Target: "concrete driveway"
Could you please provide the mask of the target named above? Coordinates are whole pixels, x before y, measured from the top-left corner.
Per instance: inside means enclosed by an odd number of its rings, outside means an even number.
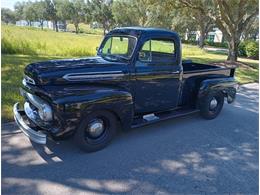
[[[72,140],[55,143],[49,142],[46,147],[31,143],[13,124],[2,125],[2,194],[94,194],[123,194],[127,193],[136,194],[160,194],[187,193],[205,194],[214,193],[218,194],[227,193],[235,193],[258,194],[258,84],[249,84],[241,87],[236,103],[232,105],[225,104],[220,117],[210,121],[202,119],[198,114],[177,119],[170,120],[120,134],[109,147],[96,153],[86,154],[74,146]]]

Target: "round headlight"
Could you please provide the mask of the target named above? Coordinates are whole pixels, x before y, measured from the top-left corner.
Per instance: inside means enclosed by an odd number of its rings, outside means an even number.
[[[53,118],[52,114],[52,110],[51,110],[50,106],[46,105],[43,105],[41,109],[39,109],[38,114],[39,112],[39,117],[44,121],[51,121]]]

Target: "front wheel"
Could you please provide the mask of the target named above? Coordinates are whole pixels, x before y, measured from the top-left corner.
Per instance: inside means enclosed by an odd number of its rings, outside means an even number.
[[[199,101],[199,107],[201,116],[206,119],[210,120],[216,118],[221,111],[224,103],[224,96],[222,92],[220,91],[211,91],[213,92],[209,92],[206,96],[202,97]]]
[[[117,120],[115,116],[111,113],[107,111],[97,111],[85,117],[82,121],[74,137],[74,139],[77,145],[82,149],[87,152],[94,152],[102,149],[108,145],[111,141],[116,133],[117,129]]]

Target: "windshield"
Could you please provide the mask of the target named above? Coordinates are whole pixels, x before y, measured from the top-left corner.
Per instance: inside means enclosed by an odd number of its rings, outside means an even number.
[[[136,38],[127,36],[111,36],[104,40],[104,42],[99,50],[99,54],[104,57],[117,58],[119,58],[130,59],[133,53],[136,43]]]

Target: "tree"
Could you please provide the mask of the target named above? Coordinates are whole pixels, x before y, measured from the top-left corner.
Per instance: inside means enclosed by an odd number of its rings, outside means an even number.
[[[47,15],[47,19],[52,21],[53,23],[53,30],[57,30],[55,31],[58,32],[58,19],[59,19],[57,15],[57,1],[55,0],[45,0],[46,11]]]
[[[223,0],[178,0],[182,5],[187,7],[193,10],[197,10],[211,18],[212,18],[217,26],[222,32],[228,43],[229,51],[227,60],[233,61],[237,61],[238,53],[238,47],[240,42],[241,36],[250,26],[257,16],[258,14],[258,0],[227,0],[229,1]]]
[[[242,38],[245,40],[251,39],[256,40],[258,38],[259,34],[259,17],[255,17],[254,21],[252,23],[243,33]]]
[[[112,6],[112,11],[114,18],[116,24],[120,26],[135,26],[139,25],[139,18],[137,12],[136,6],[133,3],[133,1],[125,0],[121,0],[123,1],[115,1]]]
[[[195,19],[196,18],[191,17],[191,16],[187,11],[187,9],[173,9],[172,12],[171,16],[172,18],[172,24],[171,28],[179,33],[180,37],[181,36],[183,40],[185,36],[191,32],[193,32],[197,31],[197,25]]]
[[[13,11],[7,8],[1,8],[1,21],[2,21],[7,24],[11,23],[15,24],[16,19],[15,14]]]
[[[36,11],[36,21],[39,21],[41,26],[41,29],[43,29],[43,23],[46,19],[47,21],[48,16],[46,4],[44,1],[42,1],[36,2],[38,1],[34,2],[34,7]]]
[[[87,2],[88,12],[90,13],[91,17],[91,21],[95,21],[103,25],[104,35],[106,31],[109,31],[113,23],[114,23],[112,11],[112,5],[113,1],[111,0],[88,0]]]
[[[172,18],[173,12],[173,10],[165,11],[165,9],[167,5],[167,1],[162,1],[151,4],[148,6],[146,7],[148,8],[146,11],[147,20],[146,25],[147,26],[159,27],[166,28],[170,29],[172,25],[172,21],[173,17]]]
[[[24,14],[25,2],[16,2],[14,6],[15,12],[16,21],[17,20],[23,20],[25,19]]]
[[[212,19],[209,17],[205,15],[200,11],[196,10],[193,10],[195,11],[191,13],[191,16],[194,17],[195,20],[194,21],[197,25],[200,33],[199,40],[199,47],[202,48],[203,48],[205,44],[205,40],[210,30],[214,27],[214,23]]]
[[[30,27],[31,26],[31,22],[34,21],[38,20],[37,19],[37,11],[34,3],[30,1],[29,1],[27,2],[26,2],[23,8],[23,12],[24,18],[28,23]]]
[[[134,0],[133,3],[137,11],[136,12],[139,18],[139,25],[143,26],[147,26],[148,22],[148,14],[151,4],[150,5],[150,0]]]
[[[84,0],[75,0],[73,1],[66,0],[58,2],[57,11],[57,15],[63,20],[69,20],[74,24],[76,32],[77,34],[79,31],[79,23],[84,21],[86,12]]]
[[[151,4],[150,0],[130,0],[132,1],[126,0],[119,0],[121,1],[117,1],[113,2],[112,11],[114,19],[117,25],[122,26],[144,26],[153,25],[156,20],[156,17],[153,17],[151,13],[149,16],[150,9],[154,13],[156,13],[156,10],[155,5]],[[154,6],[154,9],[151,9],[151,5],[152,6]],[[149,18],[147,17],[150,17],[150,23],[148,22]]]

